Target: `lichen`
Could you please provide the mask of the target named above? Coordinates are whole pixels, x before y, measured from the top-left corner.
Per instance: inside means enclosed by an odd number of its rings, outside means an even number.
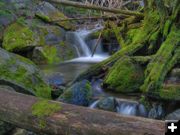
[[[45,118],[48,117],[61,110],[63,108],[59,105],[61,104],[56,103],[52,103],[47,100],[42,99],[38,101],[32,105],[32,114],[37,117],[39,118],[39,124],[40,128],[44,128],[46,127],[46,123]]]

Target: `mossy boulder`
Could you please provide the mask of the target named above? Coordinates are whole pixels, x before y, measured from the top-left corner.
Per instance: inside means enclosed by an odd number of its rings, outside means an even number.
[[[3,48],[9,51],[20,51],[25,50],[29,48],[31,48],[37,45],[38,39],[37,41],[37,37],[33,32],[27,25],[23,24],[23,22],[20,22],[20,20],[17,22],[12,24],[6,29],[3,38],[4,36],[3,41]]]
[[[37,64],[54,64],[62,62],[73,58],[77,56],[77,55],[74,48],[65,42],[65,38],[66,32],[61,28],[57,26],[36,25],[36,31],[40,37],[40,42],[38,47],[34,48],[31,59]]]
[[[60,101],[62,101],[68,103],[77,105],[88,106],[92,97],[92,90],[90,82],[86,80],[82,80],[84,81],[78,82],[74,84],[70,87],[67,89],[65,91],[58,99]]]
[[[136,92],[138,91],[140,86],[142,85],[144,76],[143,71],[140,65],[136,64],[130,57],[125,57],[127,56],[123,57],[117,62],[116,63],[109,71],[109,72],[104,81],[104,86],[107,86],[109,90],[110,89],[116,92],[128,93],[132,92]]]
[[[41,2],[38,6],[37,4],[36,11],[36,16],[45,21],[46,22],[53,22],[62,27],[69,30],[69,29],[73,29],[72,25],[69,21],[65,20],[67,21],[60,21],[68,18],[61,12],[52,5],[50,3],[46,2]]]
[[[51,25],[47,25],[39,20],[33,19],[29,19],[19,18],[16,22],[10,25],[5,31],[3,41],[3,45],[2,43],[3,48],[9,51],[19,53],[20,51],[20,54],[25,52],[27,55],[27,51],[28,53],[27,57],[31,59],[37,64],[53,64],[63,62],[63,61],[71,59],[77,56],[75,51],[74,50],[73,46],[71,46],[65,43],[65,37],[66,31],[60,27],[58,26]]]
[[[18,55],[13,54],[6,51],[2,49],[0,49],[0,84],[4,84],[9,85],[15,89],[16,91],[33,95],[40,97],[49,98],[51,98],[51,91],[50,87],[46,84],[43,78],[43,76],[40,70],[29,60],[25,58]]]

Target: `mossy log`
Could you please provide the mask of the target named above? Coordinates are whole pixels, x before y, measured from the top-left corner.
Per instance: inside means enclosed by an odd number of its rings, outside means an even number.
[[[90,79],[94,76],[104,73],[105,74],[105,85],[107,80],[111,80],[109,73],[117,72],[112,70],[118,70],[112,65],[117,65],[118,67],[118,62],[123,61],[122,57],[126,56],[133,57],[143,57],[154,56],[150,60],[143,65],[144,73],[144,80],[142,85],[138,88],[140,93],[141,92],[154,97],[163,98],[167,99],[167,95],[169,95],[169,99],[174,100],[180,100],[180,88],[175,89],[173,88],[163,90],[163,84],[165,79],[167,75],[173,68],[173,67],[177,66],[180,60],[179,58],[180,54],[179,48],[180,46],[180,22],[179,18],[180,12],[180,4],[177,0],[173,1],[163,0],[150,0],[145,2],[144,15],[144,19],[140,22],[135,22],[142,25],[138,28],[127,27],[127,21],[120,23],[120,26],[116,26],[110,25],[114,27],[107,29],[111,30],[111,35],[113,31],[121,47],[121,49],[109,58],[106,60],[93,66],[88,70],[80,75],[76,80],[77,81],[85,78]],[[119,77],[114,77],[114,81],[118,81],[117,84],[124,85],[118,82],[119,80],[124,79]],[[129,78],[133,76],[133,72],[126,77]],[[136,81],[134,84],[126,84],[127,86],[132,85],[136,85]],[[130,23],[133,19],[130,19]],[[119,85],[118,88],[122,88]],[[122,70],[118,72],[123,72]],[[177,96],[170,96],[175,95]]]
[[[100,110],[96,110],[83,107],[66,104],[58,102],[39,99],[35,97],[5,90],[0,90],[0,119],[22,128],[33,131],[39,133],[53,135],[128,135],[143,135],[147,134],[156,135],[164,135],[165,131],[165,122],[161,121],[137,117],[123,116],[119,114]]]

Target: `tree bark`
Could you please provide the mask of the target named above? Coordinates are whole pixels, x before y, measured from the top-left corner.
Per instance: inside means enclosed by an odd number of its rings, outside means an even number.
[[[33,106],[43,101],[41,99],[31,96],[0,89],[0,119],[22,128],[34,131],[35,132],[53,135],[128,135],[143,135],[147,134],[156,135],[164,135],[165,131],[165,122],[161,121],[137,117],[123,116],[116,113],[109,112],[98,110],[91,109],[58,102],[52,101],[48,101],[49,109],[52,106],[58,106],[61,108],[55,111],[49,115],[44,115],[44,118],[39,116],[47,113],[40,110],[37,111],[38,112],[40,111],[42,114],[35,115],[33,111]],[[41,106],[41,109],[46,108],[46,106]],[[43,111],[50,111],[48,109]]]

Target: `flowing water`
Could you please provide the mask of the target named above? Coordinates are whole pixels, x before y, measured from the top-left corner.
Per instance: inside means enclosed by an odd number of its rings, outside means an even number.
[[[81,73],[86,70],[93,64],[99,62],[108,58],[109,56],[107,51],[106,53],[103,49],[101,41],[99,43],[93,56],[92,58],[92,56],[97,40],[93,39],[93,40],[89,39],[89,38],[92,33],[102,29],[102,27],[97,27],[97,28],[90,30],[84,29],[78,30],[74,32],[67,32],[66,36],[66,40],[69,44],[73,45],[77,52],[78,56],[78,57],[60,64],[57,66],[48,66],[42,67],[46,74],[55,74],[56,77],[59,74],[60,81],[66,84],[66,83],[70,82],[74,79]],[[123,114],[126,115],[133,115],[146,116],[146,111],[144,106],[136,102],[127,100],[123,100],[115,94],[114,95],[106,92],[105,93],[101,86],[102,80],[94,80],[93,82],[92,80],[92,85],[94,92],[94,97],[97,97],[98,100],[101,97],[115,96],[118,103],[117,107],[117,113]],[[98,104],[99,100],[94,101],[89,107],[92,108],[96,108],[97,104]]]

